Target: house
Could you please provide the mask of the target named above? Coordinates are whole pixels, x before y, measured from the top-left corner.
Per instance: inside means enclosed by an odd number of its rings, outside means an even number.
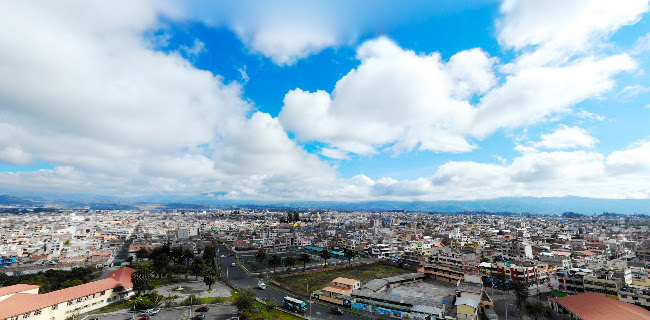
[[[350,296],[353,290],[356,290],[360,288],[360,281],[353,279],[338,277],[332,281],[332,283],[324,288],[315,296],[319,299],[341,305],[345,305],[349,306],[350,302]]]

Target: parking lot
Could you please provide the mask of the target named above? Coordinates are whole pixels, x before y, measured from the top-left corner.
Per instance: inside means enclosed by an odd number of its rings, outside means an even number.
[[[187,307],[168,309],[162,309],[158,314],[151,316],[151,320],[179,320],[190,319],[190,310],[192,315],[196,315],[195,310],[200,306],[195,306],[191,307]],[[237,316],[237,309],[231,305],[215,305],[210,307],[209,311],[203,313],[206,320],[225,320]],[[94,315],[84,318],[87,319],[92,317],[96,317],[101,320],[124,320],[134,316],[134,313],[126,310],[121,310],[108,314]],[[140,313],[136,313],[134,318],[137,319],[140,317]]]

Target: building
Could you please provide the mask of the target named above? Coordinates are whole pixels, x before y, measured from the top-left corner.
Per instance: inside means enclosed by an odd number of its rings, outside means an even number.
[[[322,300],[341,305],[350,306],[351,295],[352,291],[360,288],[360,281],[353,279],[339,277],[334,279],[331,284],[327,286],[320,291],[315,294],[315,298]]]
[[[132,292],[131,274],[135,271],[129,267],[124,267],[110,273],[107,278],[81,285],[38,295],[38,286],[22,284],[0,288],[0,320],[21,320],[25,319],[36,320],[63,320],[77,313],[81,314],[93,311],[129,296]]]
[[[558,298],[553,298],[549,299],[552,308],[560,318],[567,319],[596,320],[609,320],[613,319],[622,320],[641,320],[650,319],[650,311],[644,309],[638,306],[606,297],[602,295],[594,293],[585,293],[576,295]]]

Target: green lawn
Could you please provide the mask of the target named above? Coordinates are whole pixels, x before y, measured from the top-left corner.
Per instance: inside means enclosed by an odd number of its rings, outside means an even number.
[[[349,268],[345,268],[320,272],[309,274],[293,276],[285,278],[275,277],[277,281],[299,288],[307,288],[307,284],[309,284],[310,291],[319,290],[326,286],[333,280],[338,277],[354,279],[361,281],[362,285],[374,279],[386,278],[403,274],[412,273],[412,271],[378,263]]]
[[[254,308],[260,308],[262,311],[251,314],[249,320],[263,320],[267,319],[282,320],[290,320],[301,319],[301,318],[291,315],[281,311],[277,310],[266,311],[264,305],[258,302],[254,302],[253,305]]]

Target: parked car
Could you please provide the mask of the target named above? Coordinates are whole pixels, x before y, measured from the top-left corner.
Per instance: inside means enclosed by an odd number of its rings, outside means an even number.
[[[227,255],[230,257],[233,257],[235,255],[231,253],[232,254]]]
[[[144,316],[142,317],[141,317],[137,320],[150,320],[150,317],[148,316]]]
[[[340,308],[334,307],[332,308],[331,309],[331,313],[338,315],[343,315],[343,311]]]
[[[205,319],[205,315],[203,314],[199,314],[194,316],[193,315],[192,320],[201,320]]]
[[[152,316],[158,313],[159,311],[159,309],[148,309],[141,313],[141,316]]]
[[[220,257],[222,258],[226,257],[226,256],[222,254]]]
[[[87,320],[100,320],[96,317],[92,317]]]
[[[208,306],[202,306],[198,308],[194,311],[197,312],[206,312],[210,309],[209,308]]]
[[[234,261],[231,265],[232,267],[236,267],[236,263]]]
[[[124,319],[126,320],[135,320],[135,318],[133,317],[129,317],[129,318]]]

